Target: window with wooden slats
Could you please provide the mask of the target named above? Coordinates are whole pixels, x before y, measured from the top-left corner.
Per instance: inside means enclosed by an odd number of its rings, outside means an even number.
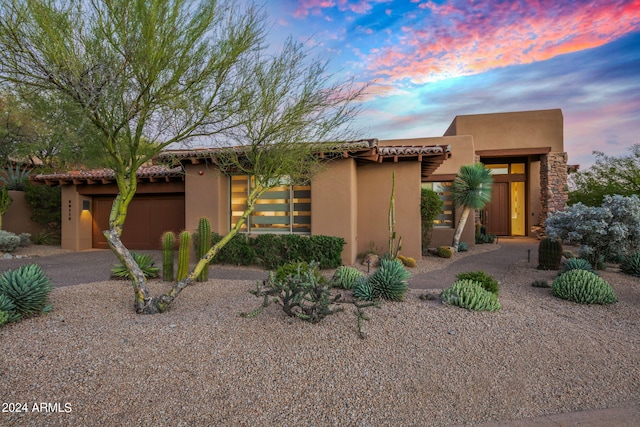
[[[290,233],[309,234],[311,230],[311,185],[296,185],[290,184],[284,178],[280,184],[271,188],[260,197],[256,203],[254,211],[242,227],[241,231],[253,233],[265,232],[272,233]],[[246,176],[231,176],[231,227],[234,227],[246,209],[248,196],[254,184],[254,180]]]

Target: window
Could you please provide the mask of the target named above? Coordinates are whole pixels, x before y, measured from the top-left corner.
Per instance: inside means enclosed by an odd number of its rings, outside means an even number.
[[[311,189],[309,185],[292,185],[285,179],[269,190],[260,197],[256,203],[254,211],[242,227],[240,231],[255,233],[261,232],[278,233],[296,233],[309,234],[311,230]],[[231,227],[234,227],[246,209],[248,195],[254,185],[254,180],[246,176],[231,176]]]
[[[454,228],[454,207],[452,193],[452,182],[428,182],[422,184],[422,188],[427,188],[432,190],[438,194],[443,203],[442,213],[434,220],[434,227],[445,228]]]

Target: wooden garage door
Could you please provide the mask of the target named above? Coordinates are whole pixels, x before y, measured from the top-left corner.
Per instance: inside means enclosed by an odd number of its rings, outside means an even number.
[[[185,202],[183,194],[163,195],[135,196],[129,207],[126,221],[124,227],[122,238],[123,243],[130,249],[161,249],[160,239],[163,232],[170,230],[178,232],[184,229],[185,223]],[[93,248],[107,249],[108,245],[102,231],[108,229],[109,218],[113,197],[95,196],[93,200]]]

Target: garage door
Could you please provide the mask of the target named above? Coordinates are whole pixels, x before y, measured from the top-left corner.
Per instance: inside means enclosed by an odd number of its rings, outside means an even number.
[[[130,249],[161,249],[161,235],[166,231],[173,231],[178,232],[184,229],[185,223],[185,202],[183,194],[161,195],[136,195],[129,207],[126,221],[123,230],[122,241]],[[114,197],[95,196],[93,200],[93,248],[109,249],[109,247],[102,231],[108,229],[109,218],[111,207]]]

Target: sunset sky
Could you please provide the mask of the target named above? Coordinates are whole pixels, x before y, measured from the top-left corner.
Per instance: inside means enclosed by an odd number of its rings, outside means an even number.
[[[272,43],[276,45],[288,35],[314,46],[313,55],[330,60],[331,70],[344,78],[353,77],[358,81],[374,81],[356,126],[362,129],[362,137],[385,139],[412,137],[441,136],[456,115],[561,108],[564,116],[565,148],[569,155],[569,163],[587,166],[593,162],[592,150],[603,151],[613,155],[626,154],[631,145],[640,143],[640,0],[436,0],[266,0],[265,7],[273,24]]]

